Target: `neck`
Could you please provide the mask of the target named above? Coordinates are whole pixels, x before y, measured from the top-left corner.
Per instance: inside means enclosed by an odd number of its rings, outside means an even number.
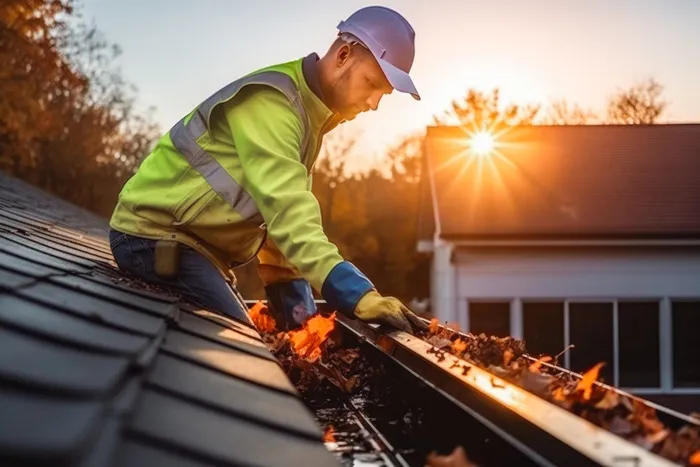
[[[332,77],[332,72],[334,68],[333,64],[327,55],[322,57],[316,62],[319,82],[323,95],[323,99],[324,103],[332,112],[337,113],[337,110],[331,98],[333,94]]]

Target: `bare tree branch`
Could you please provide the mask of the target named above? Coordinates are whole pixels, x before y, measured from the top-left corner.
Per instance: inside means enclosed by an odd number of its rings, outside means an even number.
[[[662,85],[652,78],[634,85],[625,90],[619,90],[615,95],[610,98],[608,105],[608,123],[617,124],[655,124],[667,107],[668,103],[660,98],[664,89]]]

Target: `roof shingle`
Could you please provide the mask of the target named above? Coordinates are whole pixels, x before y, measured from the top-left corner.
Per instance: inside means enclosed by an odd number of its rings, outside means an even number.
[[[253,465],[339,465],[334,456],[323,447],[321,430],[253,326],[202,310],[119,273],[111,257],[106,221],[0,173],[0,414],[0,465],[43,465],[77,467],[147,466],[190,467]]]
[[[497,149],[501,154],[484,158],[469,156],[467,149],[468,137],[459,127],[430,127],[427,133],[424,157],[432,173],[442,237],[480,239],[539,238],[700,238],[700,124],[670,124],[664,125],[543,126],[517,127],[499,137]],[[433,214],[429,183],[423,183],[421,222],[429,224]],[[431,233],[423,229],[422,237],[427,238]]]

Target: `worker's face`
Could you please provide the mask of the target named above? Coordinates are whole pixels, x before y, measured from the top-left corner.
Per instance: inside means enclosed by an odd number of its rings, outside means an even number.
[[[335,54],[336,72],[332,83],[330,100],[331,109],[340,114],[345,120],[353,120],[359,113],[371,110],[377,110],[381,98],[386,94],[390,94],[393,89],[377,62],[369,50],[360,45],[342,45]]]

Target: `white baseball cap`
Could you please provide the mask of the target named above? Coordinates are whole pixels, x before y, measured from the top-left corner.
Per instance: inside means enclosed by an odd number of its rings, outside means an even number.
[[[398,91],[411,94],[416,100],[420,100],[420,96],[409,74],[415,55],[415,32],[406,19],[398,13],[388,8],[379,6],[370,6],[358,10],[345,20],[340,22],[337,27],[341,34],[346,33],[353,35],[366,47],[371,51],[392,87]]]

